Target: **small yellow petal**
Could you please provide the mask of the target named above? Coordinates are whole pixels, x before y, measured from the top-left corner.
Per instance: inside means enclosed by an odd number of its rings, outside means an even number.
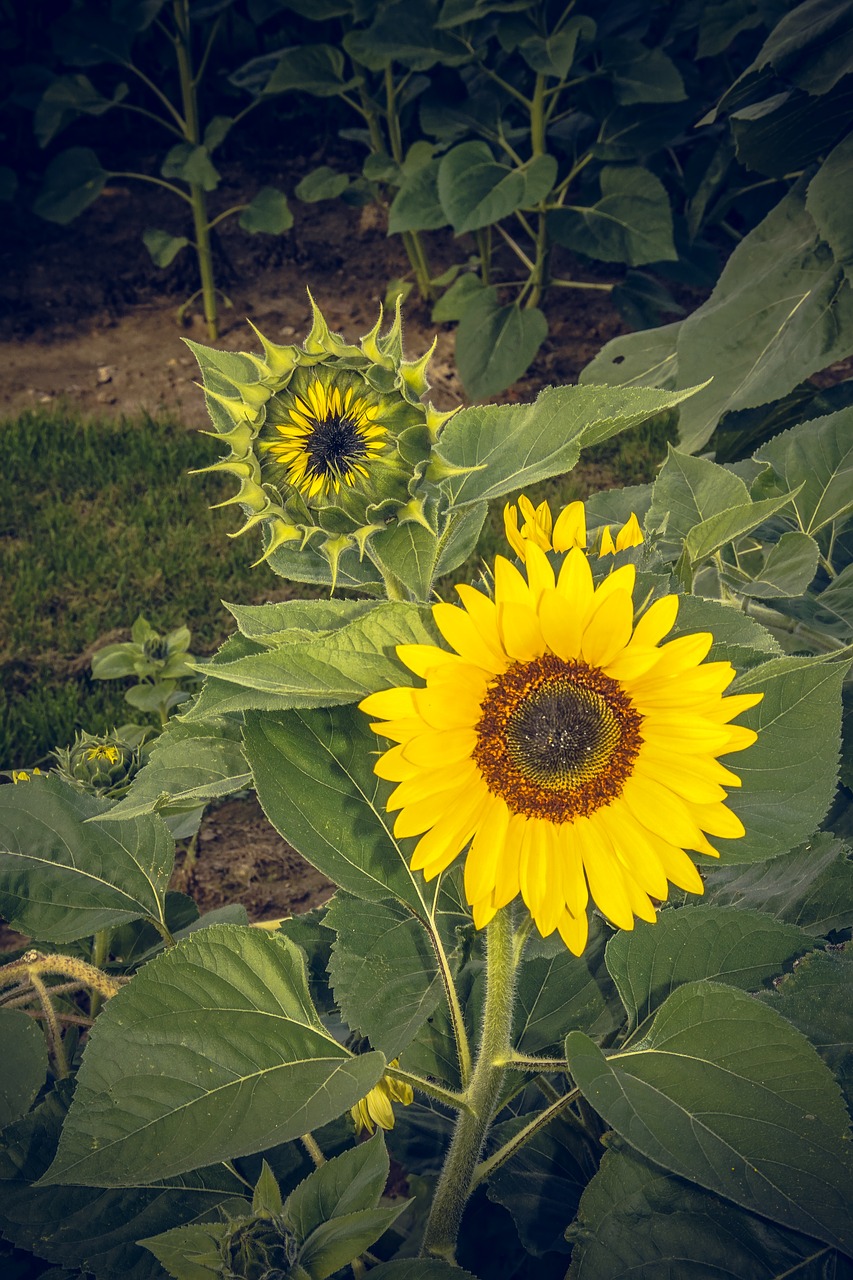
[[[390,720],[413,716],[419,714],[415,698],[415,691],[409,687],[398,687],[379,691],[368,696],[358,704],[360,709],[370,716],[379,716]]]
[[[622,591],[617,591],[607,596],[600,605],[596,606],[584,630],[581,642],[582,655],[590,665],[604,667],[624,649],[631,635],[633,614],[633,607],[630,595]]]
[[[618,551],[642,545],[643,541],[643,534],[636,515],[632,512],[628,520],[622,527],[616,537],[616,550]]]
[[[552,540],[554,550],[558,552],[564,552],[574,548],[584,549],[587,545],[585,511],[583,502],[577,501],[567,505],[561,512],[554,526]]]
[[[657,645],[675,624],[679,603],[679,596],[672,594],[660,598],[652,603],[636,624],[632,641],[632,645],[645,647]]]
[[[498,605],[498,623],[504,650],[509,656],[518,661],[528,661],[541,656],[547,648],[537,614],[529,604],[522,604],[509,601]]]

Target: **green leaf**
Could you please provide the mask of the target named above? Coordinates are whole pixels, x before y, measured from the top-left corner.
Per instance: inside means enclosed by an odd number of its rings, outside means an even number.
[[[44,1173],[54,1155],[71,1095],[70,1080],[53,1089],[33,1111],[5,1131],[0,1146],[0,1231],[23,1250],[67,1267],[79,1267],[103,1280],[162,1280],[162,1271],[136,1242],[143,1236],[164,1231],[181,1223],[217,1214],[220,1205],[232,1204],[243,1188],[238,1178],[221,1166],[198,1171],[169,1183],[128,1190],[100,1190],[83,1187],[35,1187],[31,1185]]]
[[[152,746],[148,761],[133,781],[130,791],[101,818],[107,824],[164,809],[181,810],[195,808],[199,803],[226,796],[251,784],[251,776],[242,751],[239,726],[224,720],[187,725],[172,719]]]
[[[223,1274],[222,1265],[222,1247],[226,1242],[229,1231],[229,1223],[213,1221],[205,1224],[191,1224],[174,1228],[158,1235],[140,1239],[138,1243],[150,1252],[168,1273],[177,1280],[221,1280]]]
[[[344,77],[345,61],[342,51],[330,45],[301,44],[295,47],[283,50],[278,56],[272,73],[261,90],[264,96],[293,91],[305,92],[318,97],[336,96],[352,83]],[[253,64],[249,63],[241,70],[242,74],[248,72]]]
[[[75,147],[61,153],[52,160],[46,171],[41,189],[33,203],[33,210],[39,217],[65,226],[74,219],[100,195],[109,177],[109,173],[102,167],[94,151],[87,148]]]
[[[87,76],[78,74],[58,77],[48,85],[35,111],[33,127],[39,146],[46,147],[57,134],[81,114],[100,116],[126,97],[129,87],[123,83],[117,86],[112,97],[108,99],[97,90]]]
[[[841,1082],[849,1102],[853,1100],[853,1005],[850,1000],[851,982],[853,978],[853,953],[848,948],[843,950],[815,951],[798,962],[793,972],[777,982],[775,991],[759,993],[762,999],[806,1035]]]
[[[733,988],[703,981],[682,985],[664,1002],[645,1038],[608,1060],[582,1032],[571,1032],[566,1042],[571,1073],[587,1100],[618,1133],[654,1162],[748,1209],[849,1252],[853,1245],[853,1207],[850,1200],[851,1159],[848,1115],[835,1079],[807,1040],[786,1021],[748,995]]]
[[[781,654],[780,645],[770,633],[742,612],[718,601],[695,596],[680,596],[679,601],[678,616],[670,637],[710,630],[715,638],[708,656],[709,661],[729,660],[739,671],[766,661],[767,657]]]
[[[626,39],[605,41],[603,66],[611,79],[616,100],[625,107],[640,103],[665,103],[682,101],[687,97],[682,76],[672,59],[660,48],[648,48],[638,41]]]
[[[218,115],[211,118],[204,130],[203,143],[210,154],[221,145],[227,136],[234,122],[234,117]]]
[[[597,444],[679,403],[682,393],[673,394],[648,388],[616,389],[582,386],[567,386],[543,390],[532,404],[509,406],[474,406],[461,410],[445,426],[435,453],[454,467],[473,468],[470,474],[443,482],[455,507],[492,499],[570,470],[576,464],[582,447]]]
[[[715,979],[749,992],[757,989],[782,971],[785,965],[814,946],[809,934],[793,925],[784,924],[757,911],[709,906],[686,906],[680,909],[662,911],[655,925],[638,921],[633,932],[619,931],[609,941],[606,955],[607,967],[617,987],[632,1028],[645,1021],[678,986],[702,978]]]
[[[469,60],[469,55],[460,42],[436,28],[433,6],[426,4],[411,5],[408,0],[399,0],[378,8],[374,20],[368,29],[351,31],[344,37],[343,45],[351,57],[373,71],[383,71],[395,61],[415,71],[427,71],[437,63],[447,66],[457,65]]]
[[[325,200],[336,199],[346,188],[349,184],[349,178],[347,174],[336,171],[327,165],[322,165],[305,176],[297,185],[295,191],[297,198],[306,203],[312,203]]]
[[[604,966],[605,931],[599,924],[592,922],[590,942],[581,957],[575,957],[562,945],[539,941],[528,945],[526,956],[519,968],[513,1041],[521,1054],[559,1053],[568,1030],[581,1030],[593,1035],[602,1030],[615,1029],[613,1013],[618,1015],[614,989]]]
[[[763,691],[764,700],[738,718],[738,722],[758,730],[758,741],[744,751],[722,759],[741,776],[743,787],[729,793],[727,804],[740,817],[747,831],[743,838],[732,840],[715,838],[714,842],[725,862],[750,862],[767,858],[808,838],[824,817],[835,791],[840,740],[841,688],[846,666],[808,658],[780,657],[756,667],[740,677],[731,691],[738,693]]]
[[[755,456],[759,462],[769,463],[785,488],[795,488],[802,485],[793,503],[795,515],[802,531],[814,535],[821,529],[853,512],[853,407],[801,424],[777,436],[759,449]]]
[[[322,1126],[355,1104],[381,1076],[385,1059],[372,1053],[353,1058],[323,1027],[309,997],[303,955],[287,938],[250,928],[222,925],[201,930],[150,962],[106,1006],[92,1030],[56,1159],[40,1184],[131,1185],[265,1149]]]
[[[246,716],[245,745],[261,804],[273,825],[303,856],[347,892],[373,903],[396,896],[426,919],[435,889],[407,867],[413,842],[397,840],[392,834],[393,819],[384,809],[391,787],[373,774],[373,762],[380,743],[369,727],[368,717],[353,707],[304,712]]]
[[[413,521],[399,522],[372,538],[369,552],[372,560],[383,570],[392,574],[405,584],[408,590],[420,601],[429,601],[441,546],[439,537],[429,529]]]
[[[456,361],[460,375],[470,398],[480,399],[495,395],[509,386],[527,370],[547,335],[548,325],[544,314],[537,308],[521,309],[517,303],[500,306],[497,288],[487,287],[475,296],[465,308],[456,333]]]
[[[624,1280],[628,1275],[650,1280],[666,1275],[685,1280],[821,1280],[851,1280],[851,1265],[833,1250],[819,1245],[811,1238],[759,1218],[663,1170],[611,1135],[601,1166],[582,1196],[577,1223],[570,1231],[575,1244],[567,1280]]]
[[[679,383],[686,386],[713,375],[713,381],[680,410],[680,445],[686,452],[696,452],[708,441],[724,412],[759,406],[787,394],[808,376],[853,352],[853,294],[841,268],[824,246],[806,209],[801,184],[793,189],[734,250],[709,300],[680,324],[677,343]]]
[[[853,40],[848,9],[842,0],[806,0],[783,15],[770,33],[750,70],[771,66],[786,79],[813,95],[826,94],[839,79],[848,73],[853,52]]]
[[[847,636],[853,632],[853,564],[850,564],[828,584],[818,597],[816,602],[821,620],[828,620],[830,624],[841,623]]]
[[[541,201],[547,198],[554,186],[558,175],[558,163],[554,156],[546,154],[541,154],[533,157],[524,170],[525,183],[524,206],[528,208],[535,207]]]
[[[558,1117],[533,1135],[508,1161],[497,1168],[488,1178],[488,1199],[504,1206],[510,1213],[525,1249],[538,1258],[551,1251],[566,1253],[565,1231],[575,1214],[583,1190],[594,1168],[589,1148],[575,1126]],[[492,1126],[490,1134],[490,1148],[495,1149],[515,1136],[534,1117],[525,1114]]]
[[[836,262],[844,268],[849,283],[853,283],[853,231],[846,213],[853,201],[853,135],[848,135],[831,151],[810,182],[806,196],[806,209],[813,219],[823,240],[829,244]]]
[[[447,219],[457,235],[495,224],[521,206],[525,200],[525,178],[522,171],[495,161],[490,147],[484,141],[470,141],[453,148],[440,161],[438,173],[438,195]]]
[[[382,1133],[378,1131],[372,1138],[327,1161],[299,1184],[287,1198],[283,1216],[287,1225],[300,1242],[306,1240],[317,1227],[337,1217],[350,1215],[358,1211],[377,1208],[388,1178],[389,1162]]]
[[[391,1061],[405,1049],[440,1002],[443,992],[436,956],[427,932],[409,908],[391,900],[373,904],[368,915],[362,901],[338,892],[330,906],[323,925],[336,931],[329,973],[337,1004],[349,1028],[363,1035]]]
[[[103,824],[101,820],[109,806],[52,776],[0,789],[0,914],[14,927],[36,940],[62,944],[141,917],[162,921],[164,898],[173,863],[175,845],[161,819],[152,815]]]
[[[763,523],[779,511],[788,506],[794,496],[786,494],[781,497],[743,503],[718,513],[696,525],[689,531],[684,543],[684,549],[693,567],[707,559],[720,549],[739,539]]]
[[[678,321],[658,328],[622,335],[608,342],[580,374],[580,383],[616,386],[645,386],[671,388],[675,386],[678,368],[676,349],[677,336],[682,322]]]
[[[375,602],[364,600],[301,600],[297,599],[250,606],[223,602],[236,621],[242,635],[268,648],[316,637],[338,629],[375,608]]]
[[[532,70],[551,77],[562,79],[566,77],[574,61],[578,39],[590,40],[594,38],[596,29],[594,21],[586,16],[575,16],[566,21],[560,31],[545,37],[536,35],[523,40],[519,46],[519,52]]]
[[[297,1259],[298,1264],[314,1280],[325,1280],[362,1253],[378,1240],[408,1206],[409,1201],[403,1201],[395,1206],[366,1210],[335,1218],[318,1226],[302,1246]]]
[[[812,537],[799,531],[790,531],[781,535],[778,542],[772,545],[757,576],[749,582],[737,583],[737,589],[741,594],[755,598],[768,599],[799,596],[805,592],[815,576],[820,552],[818,545]]]
[[[639,166],[623,167],[604,166],[600,173],[601,197],[595,205],[587,207],[571,206],[552,211],[549,216],[549,228],[556,241],[574,251],[601,261],[627,263],[632,266],[678,258],[673,242],[672,217],[669,199],[662,183],[653,173]]]
[[[261,233],[275,235],[282,234],[291,228],[294,220],[285,194],[277,189],[266,185],[257,193],[249,204],[240,214],[239,221],[241,228],[252,234]]]
[[[377,689],[413,683],[414,678],[396,657],[396,645],[403,643],[437,643],[438,637],[428,607],[401,602],[382,602],[342,627],[315,638],[290,642],[210,667],[205,664],[199,667],[217,680],[275,697],[275,706],[282,708],[329,706],[355,702]],[[256,705],[250,691],[241,705],[247,709]]]
[[[142,240],[156,266],[163,268],[169,266],[181,249],[191,243],[186,237],[173,235],[161,229],[147,228],[142,232]]]
[[[439,160],[433,160],[425,165],[403,176],[400,187],[389,209],[388,222],[388,235],[397,234],[405,231],[436,229],[447,225],[447,219],[439,199],[438,190]]]
[[[186,142],[177,144],[169,150],[161,166],[161,175],[166,179],[177,179],[191,185],[201,187],[206,193],[215,190],[219,183],[220,176],[212,162],[207,147]]]
[[[25,1012],[13,1009],[1,1009],[0,1014],[0,1043],[4,1045],[3,1074],[0,1083],[0,1130],[26,1114],[45,1082],[48,1064],[45,1038],[39,1024]]]
[[[745,482],[730,471],[706,459],[693,457],[668,445],[668,454],[655,482],[651,504],[646,523],[648,529],[663,528],[655,543],[656,549],[662,554],[675,560],[681,553],[682,547],[691,530],[714,517],[749,504],[750,496]]]
[[[823,936],[834,930],[848,928],[853,921],[853,863],[848,856],[847,846],[828,833],[819,833],[807,842],[766,862],[751,865],[710,867],[706,877],[706,901],[712,904],[756,909],[798,926],[813,936]]]

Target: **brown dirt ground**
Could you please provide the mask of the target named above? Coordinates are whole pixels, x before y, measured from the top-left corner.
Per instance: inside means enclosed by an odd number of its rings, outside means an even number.
[[[165,271],[153,266],[139,238],[143,227],[164,225],[177,232],[172,202],[156,189],[113,187],[69,227],[59,227],[12,212],[0,248],[0,418],[47,404],[65,404],[73,413],[102,418],[141,412],[176,416],[190,428],[205,427],[207,419],[192,357],[181,340],[182,335],[207,342],[198,308],[182,328],[175,319],[178,306],[195,287],[193,258],[186,251]],[[222,312],[221,349],[238,350],[255,346],[247,317],[275,342],[300,341],[311,319],[306,289],[310,288],[332,328],[353,338],[372,329],[388,280],[405,275],[408,266],[399,240],[386,238],[384,211],[374,206],[352,208],[338,203],[304,206],[294,201],[295,227],[282,237],[250,237],[228,222],[218,239],[219,280],[234,304]],[[179,849],[173,886],[193,895],[202,911],[232,900],[244,902],[252,919],[275,917],[310,908],[330,894],[332,886],[269,827],[255,799],[233,799],[210,809],[203,822],[194,863],[190,868]],[[626,327],[604,294],[563,291],[549,306],[551,334],[531,370],[503,399],[531,400],[544,384],[570,382],[606,341]],[[453,365],[453,326],[432,324],[428,307],[411,297],[405,306],[407,350],[414,355],[426,349],[437,331],[438,347],[431,367],[432,397],[442,409],[463,403],[464,395]],[[255,155],[245,172],[235,165],[217,195],[224,207],[266,183],[288,187],[318,161],[316,156],[291,157],[285,173],[271,161],[265,171]],[[427,235],[435,273],[466,257],[470,247]],[[592,270],[582,279],[608,279],[606,270]]]

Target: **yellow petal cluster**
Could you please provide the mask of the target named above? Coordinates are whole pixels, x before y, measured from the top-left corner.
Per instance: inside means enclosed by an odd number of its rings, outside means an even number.
[[[705,662],[714,638],[708,632],[664,640],[675,624],[679,601],[675,594],[659,598],[634,619],[635,566],[620,566],[596,586],[586,554],[574,544],[556,572],[540,542],[547,525],[540,508],[527,523],[524,574],[500,555],[494,565],[494,600],[471,586],[457,586],[462,605],[436,604],[432,614],[447,646],[399,645],[398,656],[425,684],[371,694],[361,704],[378,734],[394,743],[374,765],[377,775],[396,784],[387,802],[398,838],[418,837],[410,865],[431,880],[465,851],[465,889],[477,927],[485,926],[499,909],[520,895],[544,937],[558,930],[569,949],[580,955],[587,941],[589,900],[618,928],[632,929],[635,917],[654,922],[656,902],[667,898],[670,884],[701,895],[703,882],[687,851],[718,857],[709,837],[738,838],[745,833],[740,819],[726,806],[727,788],[741,786],[739,777],[718,759],[752,745],[757,733],[731,722],[763,695],[723,696],[736,673],[728,661]]]
[[[377,1084],[351,1110],[357,1135],[364,1131],[372,1135],[377,1126],[387,1131],[394,1127],[395,1121],[392,1103],[397,1102],[410,1106],[414,1099],[412,1087],[408,1084],[383,1075]],[[395,1058],[388,1065],[396,1069],[399,1062]]]
[[[563,553],[575,547],[585,549],[587,545],[585,510],[583,501],[575,501],[565,506],[554,523],[548,502],[544,501],[536,508],[524,494],[519,497],[518,506],[509,503],[504,510],[504,524],[507,540],[522,562],[526,562],[528,544],[533,544],[546,552],[553,551]],[[601,532],[598,555],[603,556],[643,544],[643,535],[636,515],[632,512],[629,518],[618,531],[614,540],[610,526],[604,526]],[[519,527],[519,512],[522,522]]]

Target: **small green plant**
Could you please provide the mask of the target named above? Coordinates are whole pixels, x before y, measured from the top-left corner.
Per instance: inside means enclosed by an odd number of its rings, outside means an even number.
[[[72,121],[83,114],[99,116],[112,109],[128,111],[158,123],[173,139],[157,173],[105,169],[92,149],[74,146],[52,158],[33,208],[41,217],[64,225],[74,219],[99,196],[110,179],[133,179],[166,189],[191,210],[193,237],[149,227],[142,236],[155,264],[166,268],[183,248],[191,246],[197,257],[200,287],[179,309],[179,318],[200,295],[209,338],[218,337],[218,294],[231,305],[215,284],[211,231],[227,218],[238,214],[241,227],[251,233],[281,234],[290,228],[293,219],[284,193],[266,186],[250,201],[240,202],[211,216],[207,201],[221,179],[211,157],[228,134],[261,100],[255,99],[234,115],[202,118],[200,88],[219,34],[227,4],[196,6],[186,0],[132,0],[114,6],[111,21],[92,3],[82,4],[57,25],[54,42],[67,64],[83,68],[112,63],[133,76],[146,105],[136,101],[127,82],[114,84],[108,97],[81,71],[56,77],[45,91],[35,113],[35,132],[40,145],[45,146]],[[133,46],[152,29],[157,30],[175,72],[179,91],[176,100],[134,60]]]
[[[190,651],[191,633],[184,625],[161,636],[140,613],[132,627],[130,641],[106,646],[95,653],[92,659],[92,677],[99,680],[114,680],[135,677],[138,682],[124,692],[125,699],[134,709],[158,714],[161,727],[165,726],[172,710],[192,697],[189,691],[180,687],[180,682],[188,680],[194,685],[198,680]]]

